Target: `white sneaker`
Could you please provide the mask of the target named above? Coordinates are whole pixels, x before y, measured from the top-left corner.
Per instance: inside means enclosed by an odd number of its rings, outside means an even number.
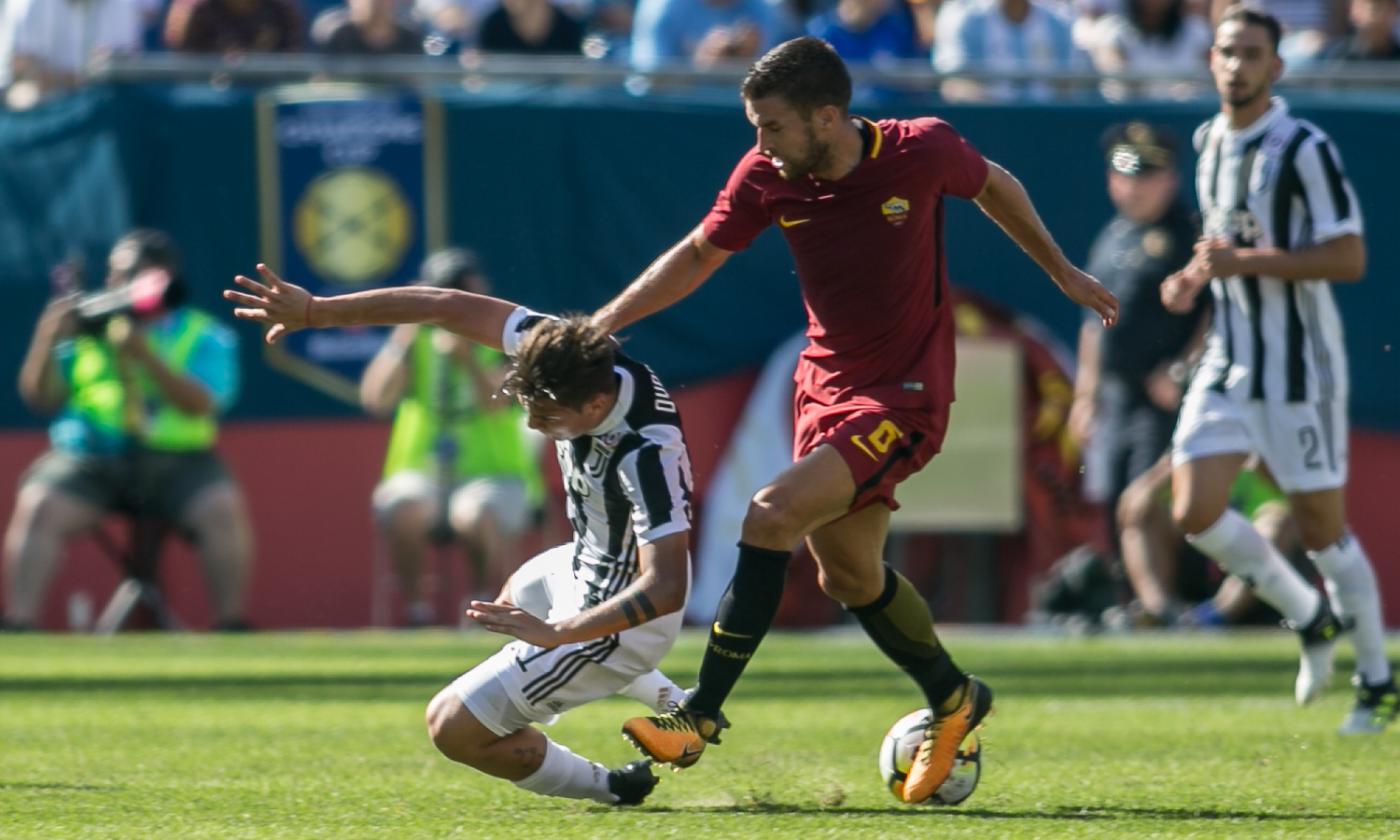
[[[1331,611],[1325,599],[1319,605],[1317,616],[1304,628],[1293,627],[1300,634],[1301,646],[1299,671],[1295,683],[1295,700],[1300,706],[1309,704],[1324,692],[1330,683],[1333,675],[1333,663],[1337,638],[1343,628]]]
[[[1318,698],[1330,684],[1334,672],[1333,663],[1335,652],[1335,642],[1304,646],[1301,652],[1299,669],[1295,682],[1295,699],[1298,705],[1305,706]]]
[[[1389,724],[1400,715],[1400,696],[1393,679],[1377,685],[1365,685],[1357,675],[1353,677],[1352,682],[1358,692],[1356,702],[1338,729],[1338,735],[1362,735],[1383,733]]]

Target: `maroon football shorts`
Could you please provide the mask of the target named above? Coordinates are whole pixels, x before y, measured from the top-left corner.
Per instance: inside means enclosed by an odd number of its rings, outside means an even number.
[[[949,414],[949,405],[914,408],[899,408],[871,403],[845,403],[827,406],[813,401],[799,391],[795,399],[794,460],[798,460],[824,443],[833,446],[849,467],[857,487],[850,509],[852,513],[878,501],[893,510],[900,508],[894,496],[896,485],[925,466],[940,450],[946,432]]]

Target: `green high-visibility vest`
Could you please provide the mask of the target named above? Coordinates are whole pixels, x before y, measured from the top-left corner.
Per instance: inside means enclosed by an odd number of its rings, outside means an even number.
[[[109,343],[99,338],[84,335],[77,338],[69,378],[70,396],[68,407],[80,418],[108,435],[121,436],[133,433],[146,448],[176,452],[204,450],[212,447],[217,436],[217,425],[212,415],[193,415],[182,412],[165,399],[152,379],[142,370],[134,379],[140,391],[139,402],[144,412],[144,422],[139,430],[128,430],[124,421],[126,389],[118,370],[115,351]],[[156,355],[176,373],[184,374],[197,343],[213,320],[209,315],[185,308],[176,314],[181,320],[177,329],[167,334],[148,334],[147,339]]]
[[[397,407],[384,467],[385,477],[410,470],[436,477],[441,468],[450,466],[452,480],[462,482],[475,478],[497,476],[517,478],[523,483],[532,506],[543,501],[543,486],[533,442],[529,439],[522,409],[512,401],[486,412],[478,405],[469,374],[446,355],[433,348],[433,328],[420,328],[410,348],[410,377],[405,395]],[[481,368],[490,369],[499,366],[506,358],[499,352],[479,345],[472,347]],[[445,417],[449,421],[445,434],[440,428]]]

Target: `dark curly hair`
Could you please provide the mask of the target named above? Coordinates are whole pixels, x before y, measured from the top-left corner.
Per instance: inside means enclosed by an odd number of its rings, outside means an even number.
[[[837,106],[843,114],[847,114],[852,94],[852,81],[844,63],[830,43],[816,37],[804,36],[779,44],[760,58],[748,72],[741,85],[741,95],[749,101],[778,95],[805,117],[821,106]]]
[[[545,399],[576,411],[598,394],[611,394],[616,388],[614,368],[617,344],[608,334],[591,322],[587,315],[575,314],[556,319],[543,319],[525,334],[504,384],[504,390],[527,403]]]

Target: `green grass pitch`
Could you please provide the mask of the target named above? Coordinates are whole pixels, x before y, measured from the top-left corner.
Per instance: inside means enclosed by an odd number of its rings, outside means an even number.
[[[441,759],[425,737],[421,710],[437,688],[499,646],[499,638],[480,633],[259,634],[247,636],[0,637],[0,838],[493,838],[932,837],[1400,837],[1400,732],[1349,741],[1333,734],[1351,699],[1342,676],[1317,706],[1298,710],[1291,701],[1295,651],[1291,633],[1060,639],[954,629],[943,634],[961,664],[985,677],[998,692],[996,712],[984,732],[985,762],[981,788],[959,809],[909,808],[897,803],[880,785],[874,756],[888,724],[919,703],[911,686],[861,635],[844,632],[770,635],[726,709],[735,727],[695,768],[665,777],[648,804],[634,810],[537,797]],[[634,758],[617,729],[640,705],[612,697],[568,714],[549,734],[577,751],[613,766]],[[664,664],[683,685],[693,679],[704,637],[689,631]]]

